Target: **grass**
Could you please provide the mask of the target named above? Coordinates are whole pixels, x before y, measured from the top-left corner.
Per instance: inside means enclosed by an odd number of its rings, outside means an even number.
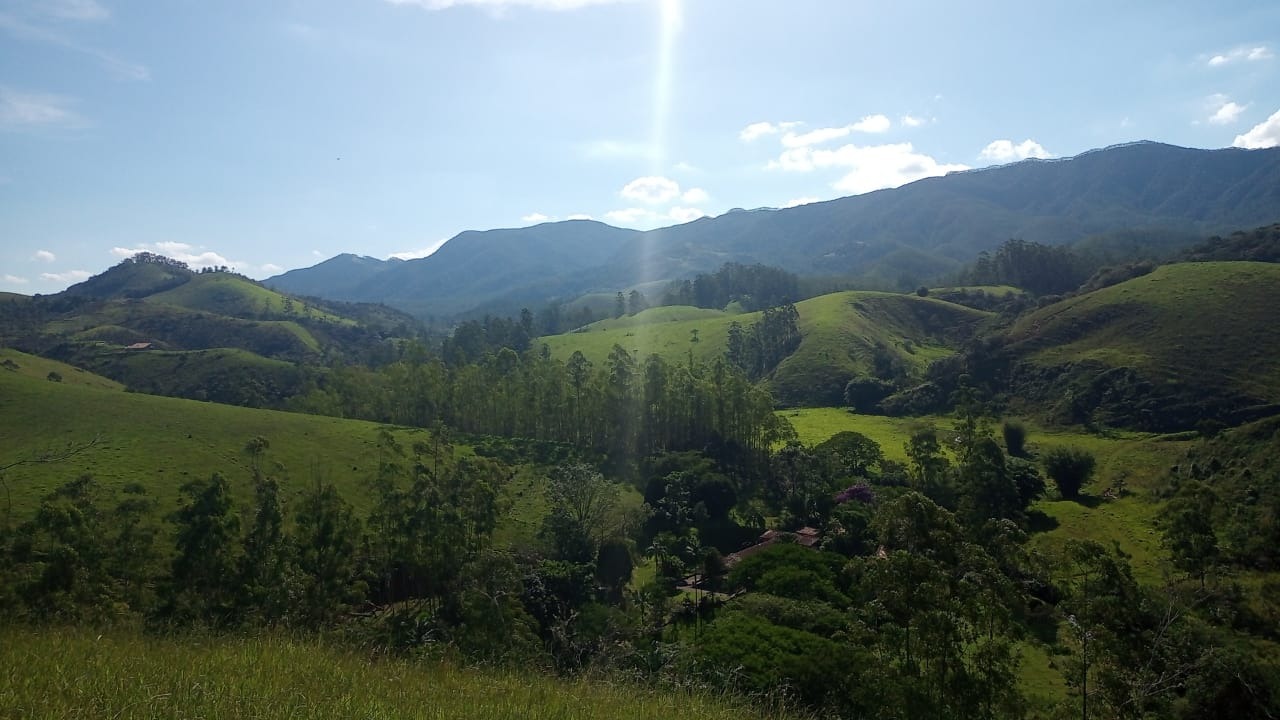
[[[154,638],[119,632],[96,635],[83,631],[55,630],[40,632],[10,629],[0,632],[0,709],[14,717],[101,718],[358,718],[436,718],[593,720],[597,719],[660,720],[677,717],[737,720],[772,717],[722,697],[683,692],[664,692],[628,685],[559,680],[530,673],[459,669],[447,663],[373,658],[310,641],[271,636],[254,638]]]
[[[147,302],[176,306],[194,310],[241,318],[269,317],[276,318],[288,317],[307,318],[354,326],[354,321],[340,317],[311,306],[299,300],[288,299],[283,295],[238,276],[226,273],[198,274],[179,287],[147,297]]]
[[[796,304],[802,341],[797,350],[780,364],[767,383],[777,400],[784,405],[837,404],[850,377],[871,373],[873,353],[878,345],[888,351],[908,374],[919,375],[929,362],[953,353],[955,346],[968,330],[987,317],[986,313],[944,301],[912,295],[865,291],[848,291],[816,297]],[[564,360],[577,350],[600,367],[616,344],[641,357],[656,353],[669,361],[684,360],[690,352],[703,363],[724,356],[730,324],[736,321],[746,328],[760,319],[761,313],[731,315],[718,311],[684,307],[652,308],[633,317],[597,322],[580,331],[541,338],[554,356]],[[699,342],[690,342],[696,329]]]
[[[0,371],[12,372],[21,377],[46,381],[50,373],[55,372],[62,376],[62,384],[77,385],[109,390],[123,390],[124,386],[120,383],[67,364],[7,348],[0,348]],[[6,361],[11,362],[13,366],[3,365]]]
[[[374,423],[256,409],[123,392],[91,384],[57,383],[0,370],[0,397],[4,397],[4,412],[0,414],[0,465],[99,437],[99,445],[64,462],[19,466],[6,473],[16,517],[34,509],[39,499],[63,483],[90,472],[104,487],[117,489],[129,482],[141,482],[157,499],[163,512],[173,508],[179,486],[190,479],[205,478],[215,471],[224,473],[241,501],[250,498],[251,471],[242,449],[250,438],[260,435],[269,439],[268,461],[284,466],[286,494],[295,493],[317,476],[332,482],[359,511],[370,507],[364,481],[373,474],[377,459],[376,442],[380,426]],[[423,430],[399,429],[394,432],[404,445],[425,434]]]
[[[1260,402],[1280,402],[1280,325],[1274,321],[1275,308],[1280,307],[1280,265],[1250,262],[1209,262],[1165,265],[1144,276],[1044,307],[1020,320],[1009,332],[1009,342],[1038,365],[1058,366],[1092,359],[1108,365],[1136,367],[1156,383],[1186,388],[1205,395],[1228,392]]]

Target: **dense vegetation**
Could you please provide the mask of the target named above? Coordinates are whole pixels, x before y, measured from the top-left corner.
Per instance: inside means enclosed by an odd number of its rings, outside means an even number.
[[[1276,533],[1276,346],[1264,314],[1280,303],[1275,265],[1238,259],[1265,256],[1274,227],[1189,250],[1188,261],[1162,265],[1126,257],[1100,268],[1072,250],[1013,241],[975,264],[968,286],[903,294],[845,292],[794,303],[794,277],[767,268],[730,266],[673,290],[706,307],[650,307],[642,292],[618,293],[613,317],[554,338],[538,338],[551,316],[530,312],[461,323],[439,346],[265,289],[223,271],[197,275],[165,260],[138,258],[96,280],[115,296],[79,292],[51,298],[4,298],[6,332],[52,355],[106,372],[133,390],[158,390],[149,378],[175,376],[210,399],[293,410],[284,415],[123,394],[114,382],[44,358],[6,351],[0,374],[10,432],[31,447],[0,456],[6,504],[0,531],[0,616],[6,625],[84,624],[169,632],[293,634],[359,669],[368,654],[510,667],[779,702],[795,711],[850,717],[1273,717],[1280,709],[1274,580]],[[66,423],[36,449],[32,437],[75,406],[137,434],[172,435],[158,455],[215,446],[170,480],[150,478],[109,427],[87,434],[84,419]],[[876,432],[796,430],[776,406],[799,398],[880,415]],[[84,348],[119,344],[166,323],[183,324],[158,347],[104,361]],[[103,476],[57,471],[98,452],[113,454]],[[182,332],[229,343],[244,333],[239,346],[202,348]],[[1041,428],[1052,419],[1077,427],[1050,440]],[[1198,433],[1117,436],[1117,428]],[[158,642],[113,629],[121,645]],[[31,631],[9,626],[6,637],[23,646]],[[43,691],[11,690],[29,704]],[[359,435],[357,452],[337,437]]]

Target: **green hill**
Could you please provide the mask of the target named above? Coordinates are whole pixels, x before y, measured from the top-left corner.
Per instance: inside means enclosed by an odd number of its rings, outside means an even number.
[[[61,362],[25,353],[9,348],[0,348],[0,369],[26,378],[49,381],[55,372],[59,378],[55,382],[112,390],[123,390],[124,386],[118,382]]]
[[[831,294],[796,303],[802,340],[797,350],[779,364],[767,381],[777,400],[784,405],[842,405],[845,384],[854,377],[873,373],[877,353],[891,359],[891,364],[907,376],[919,376],[930,361],[953,353],[988,315],[977,310],[931,298],[869,291],[853,291]],[[662,307],[649,309],[632,317],[597,322],[577,332],[542,338],[554,356],[564,359],[579,350],[598,367],[617,344],[642,357],[655,353],[670,361],[680,360],[692,351],[695,357],[704,361],[724,356],[730,323],[739,322],[744,328],[759,320],[762,313],[735,315],[695,308]],[[698,342],[690,342],[696,329]]]
[[[1280,400],[1280,326],[1274,322],[1274,309],[1280,306],[1280,265],[1249,262],[1207,262],[1165,265],[1141,277],[1056,303],[1023,317],[1007,334],[1007,349],[1013,361],[1012,390],[1028,402],[1048,404],[1061,419],[1073,422],[1094,421],[1143,429],[1167,431],[1191,428],[1206,418],[1234,424],[1276,411]]]
[[[172,508],[181,483],[218,471],[224,473],[243,499],[249,498],[251,473],[243,448],[250,438],[260,435],[270,440],[269,461],[281,463],[287,470],[286,490],[294,492],[318,476],[333,482],[358,509],[368,507],[363,483],[376,465],[375,443],[381,426],[374,423],[239,407],[135,393],[71,382],[74,368],[63,372],[66,381],[59,383],[0,368],[0,397],[4,397],[4,412],[0,414],[0,466],[100,437],[98,445],[62,463],[25,465],[11,469],[5,475],[16,514],[35,506],[39,499],[63,483],[89,472],[107,488],[118,489],[130,482],[142,482],[159,501],[162,508]],[[426,431],[396,430],[406,444]],[[5,351],[21,367],[28,357]]]
[[[273,319],[306,318],[336,323],[354,324],[352,321],[327,312],[269,289],[240,276],[227,273],[207,273],[197,275],[178,287],[147,297],[147,301],[239,318],[268,318]]]

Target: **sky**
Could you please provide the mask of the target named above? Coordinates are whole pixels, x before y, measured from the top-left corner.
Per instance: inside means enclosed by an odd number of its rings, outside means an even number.
[[[458,232],[581,218],[647,230],[737,208],[783,207],[893,187],[928,176],[1036,157],[1067,157],[1090,149],[1143,139],[1204,148],[1276,146],[1280,134],[1280,2],[1254,2],[942,2],[835,0],[147,0],[0,0],[0,291],[52,294],[145,249],[200,266],[225,265],[258,279],[347,252],[378,257],[424,257]]]

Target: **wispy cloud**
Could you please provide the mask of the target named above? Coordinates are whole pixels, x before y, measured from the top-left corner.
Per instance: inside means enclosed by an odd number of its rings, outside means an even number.
[[[988,144],[979,155],[980,159],[1001,162],[1007,162],[1032,158],[1045,159],[1054,157],[1043,146],[1031,139],[1027,139],[1020,143],[1016,144],[1007,139],[999,139]]]
[[[46,281],[64,283],[72,283],[82,281],[91,277],[91,273],[84,270],[72,270],[60,273],[43,273],[39,276]]]
[[[1233,147],[1252,149],[1272,148],[1280,146],[1280,109],[1277,112],[1245,133],[1236,137],[1233,143]]]
[[[620,196],[626,199],[647,204],[660,204],[669,202],[679,196],[681,192],[679,184],[671,179],[659,176],[644,176],[631,181],[620,190]]]
[[[403,251],[390,254],[388,257],[404,260],[418,259],[430,256],[438,250],[447,242],[448,238],[443,238],[427,246],[420,249]]]
[[[657,211],[649,208],[633,207],[606,212],[604,216],[609,222],[618,225],[647,229],[673,223],[680,224],[689,222],[707,216],[706,212],[700,208],[692,207],[675,206],[663,211]]]
[[[19,285],[24,285],[30,282],[27,278],[9,274],[5,274],[2,279],[5,283]]]
[[[522,222],[530,224],[541,224],[552,219],[548,216],[539,212],[533,212],[521,218]]]
[[[764,136],[776,134],[792,129],[801,125],[802,123],[790,121],[781,123],[761,122],[751,123],[739,132],[739,138],[744,142],[752,142]]]
[[[855,132],[876,134],[885,132],[891,128],[892,122],[888,117],[882,114],[874,114],[862,118],[858,121],[845,126],[818,128],[804,133],[788,132],[783,135],[782,144],[786,147],[794,148],[820,144],[845,137]]]
[[[113,54],[79,42],[60,32],[27,22],[13,14],[0,12],[0,29],[13,37],[27,41],[44,43],[93,58],[109,71],[124,79],[141,81],[150,80],[150,71],[146,66],[123,59]]]
[[[524,8],[551,11],[562,11],[573,10],[591,6],[618,4],[636,0],[385,0],[393,5],[418,7],[430,10],[443,10],[448,8],[470,6],[498,12],[511,8]]]
[[[1242,61],[1249,62],[1256,62],[1270,59],[1275,56],[1267,46],[1242,46],[1221,54],[1215,54],[1208,59],[1207,64],[1212,67],[1217,67]]]
[[[55,262],[57,258],[53,252],[42,249],[36,252],[31,259],[45,262]]]
[[[99,21],[107,19],[111,16],[110,10],[94,0],[50,0],[43,6],[43,10],[51,16],[66,20],[83,21]]]
[[[70,108],[75,102],[65,96],[43,93],[32,93],[22,92],[6,87],[0,87],[0,129],[19,129],[55,126],[72,127],[83,125],[85,121]]]

